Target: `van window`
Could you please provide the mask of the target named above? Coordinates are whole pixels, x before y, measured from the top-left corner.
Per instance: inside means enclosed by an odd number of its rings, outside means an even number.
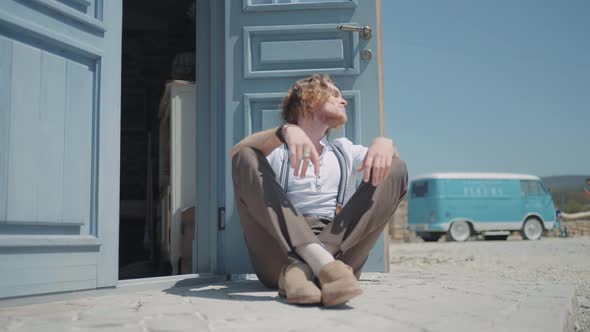
[[[418,197],[426,197],[428,194],[428,182],[426,181],[417,181],[419,182],[414,182],[412,186],[412,196],[413,198]]]
[[[539,181],[531,180],[522,180],[521,183],[521,189],[522,195],[527,196],[539,196],[546,195],[547,193],[544,187]]]

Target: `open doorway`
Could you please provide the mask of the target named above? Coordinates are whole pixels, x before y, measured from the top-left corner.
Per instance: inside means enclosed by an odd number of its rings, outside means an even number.
[[[195,0],[146,1],[140,0],[123,0],[121,124],[120,214],[119,239],[119,279],[154,277],[191,272],[192,236],[194,232],[194,207],[181,206],[183,215],[172,216],[175,212],[170,210],[170,193],[176,190],[171,183],[170,174],[174,161],[170,153],[175,128],[171,128],[171,119],[168,100],[170,96],[170,84],[183,85],[186,92],[194,94],[195,66]],[[174,230],[170,224],[175,217],[182,218],[182,229]],[[191,107],[190,103],[184,102],[185,107]],[[194,114],[194,100],[191,108]]]

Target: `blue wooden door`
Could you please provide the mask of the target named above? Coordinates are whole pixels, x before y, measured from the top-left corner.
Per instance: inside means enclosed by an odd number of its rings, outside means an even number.
[[[382,122],[378,23],[379,0],[309,0],[305,1],[265,0],[225,0],[225,49],[227,53],[225,79],[225,156],[229,155],[230,148],[244,137],[254,132],[278,125],[281,121],[279,106],[285,93],[294,81],[314,73],[329,73],[348,102],[347,110],[349,121],[345,127],[330,137],[344,136],[359,144],[369,145],[382,131]],[[235,207],[231,181],[231,164],[228,160],[225,165],[225,180],[226,225],[221,238],[221,246],[224,270],[228,273],[246,273],[252,271]],[[382,271],[387,268],[383,237],[373,249],[365,270]],[[372,27],[371,36],[363,36],[360,32],[339,30],[338,26],[343,24]]]
[[[119,1],[85,0],[2,0],[0,4],[0,297],[6,297],[113,286],[117,280],[120,100],[121,5]]]

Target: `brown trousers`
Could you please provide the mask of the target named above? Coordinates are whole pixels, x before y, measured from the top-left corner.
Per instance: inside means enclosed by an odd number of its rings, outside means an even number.
[[[277,288],[279,276],[283,267],[301,258],[295,253],[295,248],[312,243],[321,244],[336,258],[351,266],[358,278],[371,250],[375,244],[387,223],[407,191],[408,176],[405,163],[397,158],[393,160],[390,172],[380,185],[375,187],[369,183],[362,183],[334,220],[329,222],[315,234],[311,227],[318,225],[318,219],[306,219],[289,201],[285,192],[276,180],[275,174],[264,155],[258,150],[250,148],[242,148],[232,159],[232,174],[237,207],[246,242],[254,269],[260,281],[269,288]]]

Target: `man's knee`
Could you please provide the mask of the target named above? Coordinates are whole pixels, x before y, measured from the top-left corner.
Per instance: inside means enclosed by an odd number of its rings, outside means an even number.
[[[407,187],[408,177],[408,172],[406,164],[403,160],[398,158],[393,158],[392,163],[390,170],[390,175],[395,183],[401,183],[404,188]]]
[[[254,148],[248,147],[242,147],[235,153],[232,159],[232,172],[235,174],[237,171],[242,170],[246,167],[258,164],[258,161],[260,152]]]

